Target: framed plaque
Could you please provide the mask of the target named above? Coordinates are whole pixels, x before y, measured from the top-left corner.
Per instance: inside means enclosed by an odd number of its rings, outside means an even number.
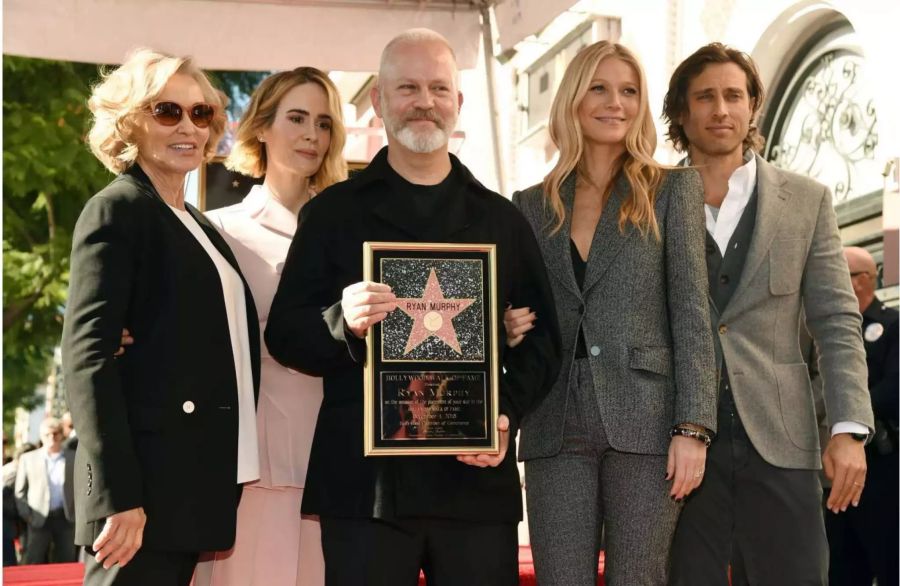
[[[496,252],[495,245],[367,242],[364,246],[364,279],[389,285],[398,299],[398,307],[381,322],[370,328],[367,337],[367,359],[364,374],[365,455],[451,455],[500,452],[497,430],[499,378],[496,302]]]

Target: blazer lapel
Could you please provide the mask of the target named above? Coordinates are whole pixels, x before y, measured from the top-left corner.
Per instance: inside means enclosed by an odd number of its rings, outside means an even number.
[[[292,239],[297,227],[298,217],[268,194],[267,190],[262,186],[258,185],[253,187],[251,191],[242,201],[242,205],[246,207],[248,215],[262,227],[287,238]]]
[[[580,299],[582,299],[582,292],[577,284],[572,264],[570,243],[571,225],[571,218],[573,211],[575,193],[576,173],[572,172],[563,182],[560,187],[560,194],[565,210],[565,216],[563,226],[553,234],[546,237],[547,264],[550,270],[562,284]],[[551,223],[555,221],[555,217],[550,219]]]
[[[723,319],[728,319],[739,307],[753,277],[765,259],[778,230],[779,224],[785,213],[785,205],[791,194],[784,186],[786,180],[778,173],[777,169],[757,155],[757,184],[758,196],[756,222],[745,264],[738,286],[723,314]]]
[[[627,181],[624,177],[620,177],[617,181],[603,210],[592,241],[586,271],[583,289],[585,293],[593,287],[603,276],[612,262],[619,254],[624,244],[632,235],[634,228],[630,222],[625,224],[624,233],[619,232],[619,213],[629,189]]]

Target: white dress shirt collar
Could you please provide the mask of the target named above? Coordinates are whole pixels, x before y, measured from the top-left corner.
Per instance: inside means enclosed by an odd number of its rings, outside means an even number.
[[[728,191],[717,214],[713,214],[713,207],[707,204],[705,206],[706,224],[708,232],[712,235],[722,255],[724,256],[729,242],[756,187],[757,179],[757,165],[755,156],[752,151],[748,151],[749,156],[745,156],[745,163],[734,171],[728,182]]]

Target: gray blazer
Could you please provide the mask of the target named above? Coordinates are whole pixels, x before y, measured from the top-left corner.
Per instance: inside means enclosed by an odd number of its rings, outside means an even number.
[[[521,460],[553,456],[561,450],[570,376],[580,328],[584,332],[598,404],[610,445],[617,450],[642,454],[666,454],[671,440],[669,433],[673,425],[688,422],[716,429],[716,387],[713,345],[709,329],[708,285],[704,254],[705,238],[702,182],[694,169],[667,172],[654,204],[662,240],[650,235],[645,238],[629,223],[621,233],[618,226],[619,212],[629,188],[624,178],[617,182],[599,221],[588,258],[583,292],[576,283],[570,253],[570,230],[576,178],[573,172],[559,189],[566,208],[566,223],[554,234],[549,234],[556,217],[544,203],[541,184],[514,194],[513,201],[529,221],[537,237],[551,280],[563,341],[563,367],[558,381],[543,402],[522,421]]]
[[[17,468],[15,487],[15,498],[16,506],[20,516],[28,525],[38,528],[42,527],[45,523],[50,510],[50,495],[49,482],[44,449],[39,448],[21,455]],[[74,463],[74,450],[63,449],[64,462],[66,470],[71,469]],[[65,517],[70,521],[74,521],[74,512],[65,496],[63,500]]]
[[[817,469],[821,467],[816,415],[808,368],[798,342],[802,306],[806,311],[806,325],[817,345],[829,425],[842,421],[854,421],[873,428],[873,418],[867,386],[867,371],[858,304],[853,293],[829,190],[812,179],[778,169],[758,156],[758,207],[755,227],[743,272],[732,298],[722,312],[711,304],[711,322],[716,342],[717,363],[727,362],[734,399],[751,442],[766,462],[782,468]]]

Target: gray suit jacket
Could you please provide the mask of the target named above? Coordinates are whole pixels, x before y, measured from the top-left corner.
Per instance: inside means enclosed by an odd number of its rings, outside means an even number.
[[[40,448],[23,454],[20,458],[17,468],[15,487],[15,501],[20,517],[30,525],[39,528],[44,525],[50,510],[50,491],[44,450]],[[70,469],[74,463],[74,451],[63,449],[66,470]],[[64,497],[64,510],[66,518],[70,521],[74,521],[74,511]]]
[[[866,386],[867,374],[860,316],[850,282],[829,189],[811,179],[778,169],[757,156],[759,197],[755,229],[739,284],[726,308],[721,311],[711,303],[711,322],[716,342],[717,364],[727,363],[734,400],[751,442],[766,462],[782,468],[817,469],[821,467],[816,416],[808,369],[799,341],[801,307],[805,308],[807,326],[818,347],[829,422],[854,421],[873,428],[873,416]]]
[[[522,420],[521,460],[553,456],[561,450],[570,375],[579,331],[583,328],[599,407],[610,445],[617,450],[643,454],[666,454],[670,443],[669,431],[674,424],[689,422],[716,429],[716,389],[713,347],[708,325],[707,275],[704,256],[703,187],[696,170],[680,170],[667,173],[654,207],[662,238],[658,242],[652,234],[645,238],[629,223],[621,233],[618,226],[619,212],[629,188],[624,178],[617,182],[596,229],[587,263],[583,292],[576,283],[570,253],[570,230],[576,178],[573,172],[559,190],[567,211],[565,225],[552,236],[549,231],[556,219],[545,203],[540,184],[513,195],[513,201],[526,217],[536,234],[551,280],[563,341],[563,369],[552,391],[536,409]]]

